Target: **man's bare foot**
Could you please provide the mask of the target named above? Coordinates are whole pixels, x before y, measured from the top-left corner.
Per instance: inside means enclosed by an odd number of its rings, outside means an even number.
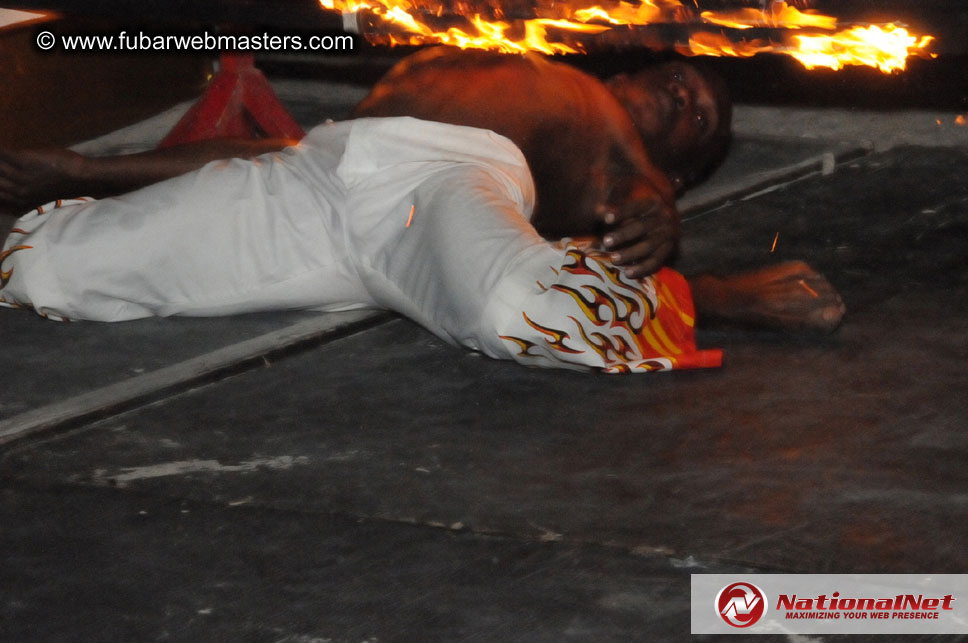
[[[820,274],[801,261],[791,261],[748,272],[722,277],[703,275],[689,278],[698,315],[703,319],[713,319],[789,331],[815,331],[829,333],[838,327],[846,311],[843,301],[831,284]]]

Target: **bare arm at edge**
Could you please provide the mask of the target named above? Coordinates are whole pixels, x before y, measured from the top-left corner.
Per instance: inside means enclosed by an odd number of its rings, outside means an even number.
[[[55,199],[82,196],[101,198],[127,192],[198,169],[210,161],[231,158],[250,158],[264,153],[281,150],[297,141],[281,139],[212,139],[129,155],[102,157],[87,157],[63,148],[47,148],[12,150],[0,148],[0,211],[17,214]]]

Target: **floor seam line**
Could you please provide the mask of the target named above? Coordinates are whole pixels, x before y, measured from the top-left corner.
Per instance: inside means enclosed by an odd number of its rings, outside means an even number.
[[[857,146],[839,151],[828,151],[762,175],[758,178],[735,188],[730,188],[721,192],[712,194],[694,203],[686,201],[681,207],[681,221],[685,223],[706,215],[726,205],[754,197],[764,191],[820,174],[825,173],[825,164],[829,158],[834,162],[834,172],[837,164],[849,162],[868,156],[877,151],[872,147]]]
[[[196,386],[212,383],[229,376],[257,368],[271,359],[280,359],[374,327],[396,318],[392,314],[376,311],[355,311],[339,314],[338,321],[330,314],[297,323],[140,375],[28,411],[0,421],[0,448],[29,438],[75,428],[174,396]]]

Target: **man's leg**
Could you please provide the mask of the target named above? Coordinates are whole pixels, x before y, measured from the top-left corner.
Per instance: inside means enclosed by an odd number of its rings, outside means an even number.
[[[264,310],[329,306],[347,307],[357,302],[355,284],[333,249],[328,194],[308,182],[282,158],[264,158],[256,162],[236,160],[214,163],[197,171],[114,198],[99,201],[59,202],[24,215],[16,224],[2,250],[0,294],[8,303],[31,307],[40,313],[61,318],[115,321],[150,316],[186,315],[207,316]]]
[[[631,279],[609,259],[608,253],[543,241],[524,218],[520,202],[499,174],[466,164],[458,164],[425,180],[393,210],[403,214],[411,202],[413,215],[406,226],[397,221],[395,239],[377,254],[379,271],[363,271],[364,282],[382,305],[411,317],[438,335],[500,359],[510,359],[529,366],[631,372],[718,366],[721,352],[696,349],[693,332],[694,312],[685,278],[667,269],[643,280]]]

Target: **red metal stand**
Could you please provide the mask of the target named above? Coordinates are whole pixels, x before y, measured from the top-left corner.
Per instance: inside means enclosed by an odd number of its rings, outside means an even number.
[[[220,57],[220,69],[200,98],[159,144],[159,148],[194,141],[218,138],[280,138],[301,139],[305,134],[275,95],[263,74],[254,67],[253,56],[224,53]]]

